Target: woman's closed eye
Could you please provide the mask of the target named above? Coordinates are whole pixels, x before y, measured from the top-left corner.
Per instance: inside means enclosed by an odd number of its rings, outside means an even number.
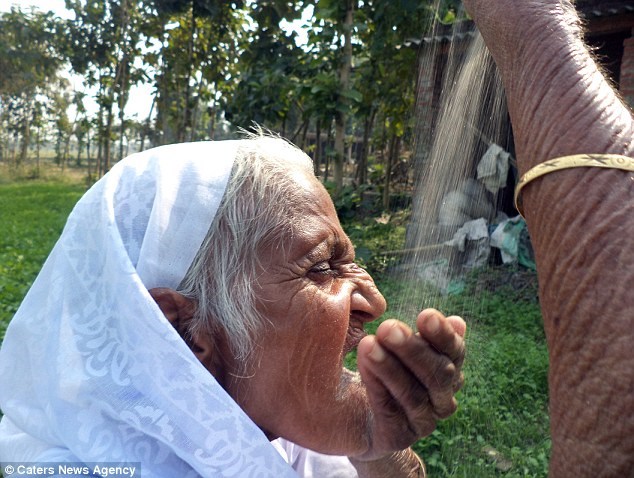
[[[326,275],[333,275],[337,273],[337,270],[332,266],[330,261],[321,261],[310,268],[309,273],[313,274]]]

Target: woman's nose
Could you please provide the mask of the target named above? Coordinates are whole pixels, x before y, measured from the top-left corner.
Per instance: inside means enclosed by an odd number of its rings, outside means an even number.
[[[381,316],[385,312],[387,304],[383,296],[376,286],[370,275],[365,271],[356,279],[357,287],[353,290],[351,298],[351,316],[355,317],[365,322],[373,321]]]

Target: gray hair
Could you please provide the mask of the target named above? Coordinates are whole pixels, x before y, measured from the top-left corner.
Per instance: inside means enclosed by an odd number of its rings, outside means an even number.
[[[224,332],[229,342],[233,355],[239,360],[246,360],[253,348],[253,338],[263,326],[266,320],[257,310],[253,286],[257,278],[255,274],[259,269],[260,249],[268,244],[283,249],[282,236],[292,236],[297,205],[298,186],[292,175],[299,171],[313,174],[312,160],[300,150],[281,138],[259,135],[243,141],[237,152],[230,178],[220,206],[199,251],[179,287],[179,292],[197,302],[197,309],[188,332],[189,338],[201,332],[211,333]]]

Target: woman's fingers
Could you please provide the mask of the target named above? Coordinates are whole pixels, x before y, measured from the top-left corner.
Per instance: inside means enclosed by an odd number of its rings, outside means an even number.
[[[415,333],[404,324],[395,320],[388,320],[380,325],[375,336],[368,336],[358,345],[358,366],[366,387],[376,423],[382,420],[390,421],[392,425],[383,425],[385,432],[401,434],[401,438],[409,440],[412,433],[418,437],[426,436],[434,430],[436,420],[447,417],[455,411],[457,406],[454,394],[462,385],[463,378],[460,369],[464,353],[464,344],[460,334],[464,334],[464,323],[461,318],[447,319],[438,311],[421,313],[420,333]]]
[[[453,413],[457,407],[457,403],[453,396],[455,392],[455,385],[459,380],[460,371],[458,366],[449,355],[445,355],[429,342],[422,338],[420,334],[415,334],[403,323],[393,320],[388,320],[379,326],[376,336],[379,343],[396,359],[399,366],[405,371],[401,375],[389,370],[390,377],[386,377],[386,380],[399,381],[401,387],[408,387],[408,379],[417,381],[425,387],[436,418],[445,418]],[[450,351],[456,355],[456,359],[461,363],[459,352],[452,349]],[[445,341],[450,342],[448,338],[442,337]],[[443,335],[442,330],[436,335]],[[397,387],[397,382],[392,386]],[[459,344],[454,346],[460,348]]]
[[[429,435],[435,428],[437,420],[450,416],[458,408],[454,395],[464,382],[461,367],[464,359],[465,347],[463,337],[467,327],[460,317],[446,317],[434,309],[428,309],[419,314],[416,333],[403,323],[396,320],[385,320],[377,329],[376,336],[366,336],[358,346],[357,360],[358,368],[366,388],[369,403],[372,410],[372,442],[367,456],[402,449],[421,437]]]
[[[359,343],[357,356],[358,368],[363,380],[372,412],[372,445],[375,452],[400,450],[405,448],[421,437],[429,435],[435,428],[436,418],[427,389],[392,353],[380,344],[375,336],[367,336]]]
[[[456,316],[446,317],[441,313],[435,309],[425,309],[418,315],[416,324],[422,338],[428,342],[437,350],[441,353],[446,355],[459,367],[461,367],[464,359],[465,350],[464,335],[466,331],[466,325],[462,319]]]

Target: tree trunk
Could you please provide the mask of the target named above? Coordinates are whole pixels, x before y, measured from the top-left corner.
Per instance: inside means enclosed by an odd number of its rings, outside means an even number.
[[[13,140],[10,143],[10,152],[9,150],[10,163],[14,168],[16,165],[17,158],[16,157],[16,148],[15,143],[16,145],[16,138],[14,134]]]
[[[307,119],[304,124],[304,125],[300,142],[300,148],[304,150],[306,143],[306,139],[310,121],[310,119]]]
[[[91,158],[90,149],[91,143],[90,134],[91,133],[87,132],[86,144],[87,162],[87,175],[90,180],[91,177]]]
[[[213,140],[215,136],[216,118],[216,113],[215,106],[210,107],[210,115],[209,136],[212,141]]]
[[[120,136],[119,141],[119,155],[118,160],[122,159],[124,156],[124,146],[125,126],[124,115],[121,111],[119,115],[120,125],[119,132]]]
[[[128,83],[127,66],[125,63],[128,60],[124,59],[122,69],[122,75],[120,79],[119,101],[118,105],[119,111],[119,117],[120,125],[119,132],[120,136],[119,141],[119,159],[122,159],[124,156],[124,148],[123,143],[125,132],[125,106],[127,103],[127,91],[129,87]]]
[[[40,140],[41,130],[40,126],[37,126],[36,139],[36,173],[35,171],[36,177],[39,177],[40,173]]]
[[[125,134],[125,107],[129,99],[131,62],[130,55],[130,50],[135,46],[131,44],[133,39],[129,36],[130,24],[130,6],[128,0],[121,0],[119,26],[119,50],[122,54],[117,53],[117,60],[112,97],[113,102],[115,97],[115,92],[118,96],[118,115],[120,123],[119,128],[119,159],[124,158],[124,147],[123,143]]]
[[[83,136],[81,136],[77,138],[77,153],[75,165],[78,167],[81,167],[81,152],[83,148]]]
[[[156,103],[156,99],[158,94],[158,90],[157,93],[153,98],[150,109],[149,113],[146,120],[145,125],[141,130],[140,146],[140,150],[143,151],[144,147],[145,139],[148,134],[150,130],[151,121],[151,117]]]
[[[96,178],[102,177],[101,176],[103,168],[102,165],[103,149],[102,132],[99,131],[104,127],[100,124],[97,136],[97,148],[98,148],[95,167],[95,174]]]
[[[192,106],[191,101],[191,87],[190,82],[192,75],[192,70],[194,63],[194,43],[196,28],[196,18],[194,12],[194,8],[192,7],[190,22],[190,35],[188,45],[188,68],[187,75],[184,81],[185,83],[185,89],[183,101],[183,114],[181,127],[177,134],[179,142],[184,142],[187,136],[191,121],[191,110]]]
[[[30,118],[31,115],[27,113],[24,116],[24,121],[22,131],[22,137],[21,141],[20,152],[17,161],[18,165],[23,163],[26,160],[27,156],[30,139],[30,131],[31,127]]]
[[[107,110],[107,118],[106,127],[104,133],[103,142],[104,146],[103,165],[103,174],[107,173],[110,169],[111,165],[111,138],[113,122],[113,112],[112,103],[110,103]]]
[[[393,165],[398,154],[399,139],[395,133],[392,133],[390,140],[389,150],[388,152],[385,172],[385,176],[383,192],[383,209],[388,211],[390,207],[391,179]]]
[[[357,177],[358,182],[360,185],[368,183],[367,174],[368,164],[369,146],[370,138],[376,113],[376,109],[372,107],[372,110],[368,116],[366,116],[364,123],[364,130],[362,144],[358,154]]]
[[[197,101],[196,107],[193,107],[191,117],[191,127],[189,137],[189,141],[196,141],[198,138],[198,123],[200,114]],[[197,89],[197,98],[201,98],[205,82],[201,77],[201,80],[197,82],[196,91]]]
[[[57,133],[56,139],[55,150],[55,162],[57,166],[61,166],[62,164],[62,139],[63,141],[62,132],[60,128]]]
[[[339,94],[339,102],[342,107],[337,112],[335,118],[335,154],[334,169],[335,195],[338,196],[341,192],[343,186],[343,182],[345,146],[345,129],[347,116],[344,110],[348,104],[348,99],[344,96]],[[356,0],[346,0],[346,13],[343,25],[344,38],[343,57],[339,72],[339,78],[340,92],[347,92],[349,88],[349,83],[352,60],[352,45],[351,40],[353,25],[353,17],[356,4]]]
[[[301,149],[302,149],[304,145],[302,142],[305,138],[305,133],[309,120],[303,120],[299,125],[291,137],[290,141]],[[298,137],[301,139],[298,141]],[[302,135],[300,138],[300,134]]]
[[[328,127],[325,150],[326,154],[324,156],[324,171],[323,180],[325,183],[328,179],[329,174],[330,158],[331,154],[330,154],[332,135],[332,126],[330,123]]]
[[[64,149],[62,159],[62,171],[66,170],[65,169],[65,166],[69,157],[70,147],[71,134],[70,133],[66,135],[64,143]]]
[[[313,160],[314,170],[315,176],[319,176],[321,160],[322,153],[321,148],[321,120],[317,118],[316,122],[315,141],[315,147],[313,155]]]

